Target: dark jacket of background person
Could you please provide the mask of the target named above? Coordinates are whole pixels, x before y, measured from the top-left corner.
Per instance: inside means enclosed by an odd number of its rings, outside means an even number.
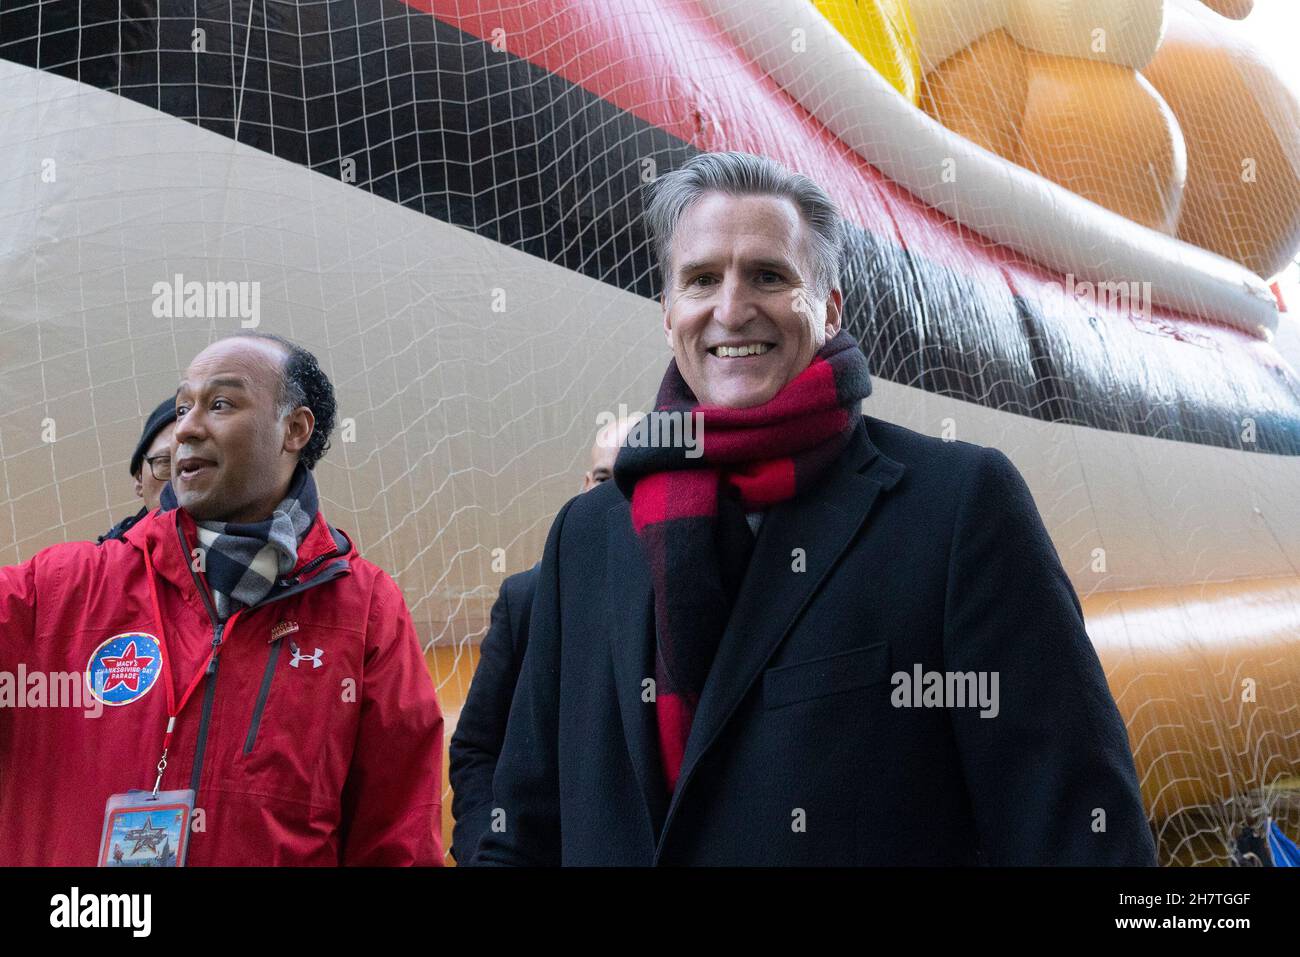
[[[450,779],[453,791],[454,826],[452,852],[458,862],[470,862],[491,822],[493,777],[506,731],[506,724],[528,641],[528,626],[537,574],[537,566],[504,579],[491,612],[489,629],[480,646],[479,661],[450,745]]]
[[[653,597],[647,566],[631,524],[629,504],[613,482],[568,502],[553,524],[538,575],[528,646],[493,787],[506,828],[486,833],[475,863],[556,865],[1032,865],[1153,865],[1154,852],[1127,735],[1085,628],[1078,600],[1020,474],[1001,452],[961,442],[945,442],[866,416],[844,453],[810,492],[768,510],[727,628],[700,700],[675,793],[666,793],[657,747],[655,712],[643,682],[654,673]],[[999,713],[984,719],[978,707],[894,707],[892,674],[924,670],[999,673]]]
[[[175,422],[175,396],[169,396],[154,409],[146,420],[140,437],[129,461],[129,474],[134,477],[139,476],[142,469],[149,467],[145,460],[150,447],[162,431]],[[148,507],[142,507],[134,514],[123,518],[97,539],[97,545],[109,540],[119,539],[148,513]]]
[[[133,526],[148,514],[148,508],[142,507],[132,515],[125,517],[96,539],[96,544],[101,544],[106,541],[122,538]]]

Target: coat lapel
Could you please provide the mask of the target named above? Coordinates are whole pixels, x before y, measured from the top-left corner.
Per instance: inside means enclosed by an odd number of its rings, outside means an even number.
[[[632,526],[630,508],[625,501],[611,508],[607,521],[606,575],[604,589],[607,606],[607,620],[616,624],[611,628],[613,661],[617,695],[629,753],[640,785],[653,834],[659,834],[667,812],[668,796],[659,755],[654,705],[643,700],[643,681],[654,676],[655,643],[652,583],[639,541]]]
[[[846,452],[832,465],[824,482],[809,493],[769,509],[761,526],[746,575],[700,699],[683,760],[681,775],[668,812],[664,834],[699,762],[813,596],[861,529],[881,490],[891,488],[901,476],[904,466],[880,454],[869,440],[861,417]],[[802,549],[807,564],[804,572],[793,571],[794,549]]]

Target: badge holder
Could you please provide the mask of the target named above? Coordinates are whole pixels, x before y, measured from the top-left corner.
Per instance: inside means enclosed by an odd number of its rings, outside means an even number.
[[[101,839],[98,865],[102,867],[184,867],[195,800],[194,789],[170,791],[133,790],[112,795],[107,799]]]

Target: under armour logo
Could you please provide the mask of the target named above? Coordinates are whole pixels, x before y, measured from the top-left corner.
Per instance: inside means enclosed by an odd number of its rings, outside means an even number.
[[[292,656],[290,666],[294,668],[298,668],[301,661],[311,661],[313,669],[323,666],[321,659],[324,649],[316,648],[313,654],[309,656],[303,655],[299,647],[291,640],[289,643]]]

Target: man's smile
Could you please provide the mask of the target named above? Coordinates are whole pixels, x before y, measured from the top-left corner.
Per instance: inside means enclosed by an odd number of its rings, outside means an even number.
[[[767,354],[777,348],[775,344],[763,341],[746,341],[715,345],[705,350],[713,357],[726,360],[760,357]]]

